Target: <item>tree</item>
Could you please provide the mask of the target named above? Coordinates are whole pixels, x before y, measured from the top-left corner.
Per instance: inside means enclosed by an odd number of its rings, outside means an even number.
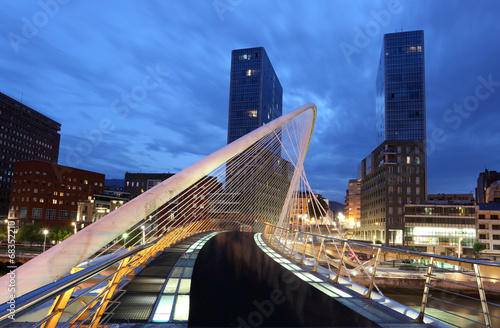
[[[476,240],[473,244],[473,250],[474,252],[479,254],[482,251],[486,249],[486,245],[484,243],[477,241]]]
[[[37,243],[43,242],[44,238],[44,236],[42,232],[43,228],[41,224],[39,223],[35,223],[33,224],[29,224],[21,225],[18,230],[18,232],[16,236],[16,241],[22,242]]]
[[[320,195],[316,195],[317,201],[314,199],[313,195],[309,194],[308,197],[308,214],[310,218],[315,218],[319,221],[320,217],[325,216],[326,216],[329,208],[328,202]]]
[[[6,224],[1,224],[0,227],[0,240],[8,240],[8,234],[7,230],[8,225]]]
[[[50,230],[49,240],[54,240],[56,244],[57,243],[62,241],[70,236],[74,233],[73,228],[68,226],[57,226],[53,228]]]

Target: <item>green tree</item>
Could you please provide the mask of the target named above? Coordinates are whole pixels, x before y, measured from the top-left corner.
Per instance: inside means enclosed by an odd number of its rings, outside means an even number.
[[[477,241],[476,240],[473,244],[473,251],[478,254],[482,251],[486,249],[486,245],[484,243]]]
[[[310,193],[308,196],[308,214],[311,218],[315,217],[314,218],[318,219],[322,216],[326,216],[329,208],[328,202],[320,195],[315,196],[317,197],[318,202],[315,201]]]
[[[43,229],[42,225],[39,223],[35,223],[33,224],[29,224],[21,225],[18,230],[18,232],[16,236],[16,241],[22,242],[37,243],[43,242],[44,236],[42,231]]]
[[[72,227],[66,226],[56,226],[50,230],[49,239],[51,242],[52,240],[56,243],[60,242],[72,235],[74,234],[74,230]]]
[[[0,240],[8,240],[7,224],[1,224],[0,227]]]

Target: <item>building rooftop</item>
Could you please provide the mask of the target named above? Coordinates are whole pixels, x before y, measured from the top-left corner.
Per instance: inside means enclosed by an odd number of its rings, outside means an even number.
[[[481,203],[477,204],[479,210],[486,211],[500,211],[500,202],[494,202],[492,203]]]

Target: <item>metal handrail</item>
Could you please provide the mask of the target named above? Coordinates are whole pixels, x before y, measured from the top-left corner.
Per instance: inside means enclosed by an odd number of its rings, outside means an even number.
[[[451,283],[475,290],[479,293],[479,298],[471,297],[463,294],[450,292],[454,295],[461,296],[474,300],[480,309],[474,309],[474,312],[483,314],[484,322],[480,324],[489,328],[494,327],[490,319],[498,317],[490,313],[488,306],[499,306],[487,300],[487,296],[485,292],[495,293],[500,296],[500,290],[484,288],[485,281],[492,282],[496,282],[500,281],[500,277],[488,276],[488,270],[491,272],[500,272],[495,270],[500,269],[500,262],[489,262],[480,260],[460,258],[413,251],[345,239],[322,235],[316,233],[294,230],[287,227],[282,227],[272,224],[266,223],[267,227],[265,233],[279,251],[285,242],[281,238],[285,231],[287,236],[295,234],[293,248],[299,235],[304,237],[304,244],[307,245],[310,237],[313,237],[311,245],[315,245],[314,238],[319,239],[316,243],[318,246],[320,239],[323,246],[327,241],[332,241],[334,245],[344,245],[342,253],[337,249],[341,260],[337,272],[337,277],[331,282],[336,283],[339,275],[345,264],[343,260],[347,249],[355,253],[354,248],[357,252],[361,249],[372,250],[377,250],[377,257],[371,273],[370,289],[373,287],[376,273],[376,266],[379,261],[378,256],[382,250],[391,257],[397,258],[406,257],[430,262],[424,264],[428,270],[427,274],[422,275],[426,278],[422,300],[420,313],[415,322],[422,322],[425,316],[433,317],[425,313],[425,309],[427,305],[427,298],[443,301],[430,295],[429,289],[438,290],[442,290],[430,282],[432,281],[442,281],[447,283]],[[463,280],[453,280],[437,277],[432,271],[436,262],[446,263],[450,265],[461,267],[460,271],[454,270],[445,270],[459,275],[464,278],[470,278]],[[319,260],[322,247],[316,253],[313,249],[313,264],[316,270]],[[481,323],[471,318],[463,317],[457,314],[452,314],[474,322]],[[469,308],[447,301],[447,303],[453,304],[465,308]],[[484,268],[487,274],[483,276],[481,272]],[[302,258],[304,258],[306,247],[305,245]],[[370,297],[369,293],[362,297],[366,298]],[[323,252],[326,256],[326,246]],[[350,270],[346,268],[346,274]],[[485,267],[491,267],[486,270]],[[462,268],[466,269],[465,273]]]
[[[7,302],[1,305],[0,306],[0,311],[5,314],[0,317],[0,327],[11,321],[8,317],[14,315],[18,316],[25,314],[33,309],[33,307],[40,305],[50,299],[78,285],[122,260],[135,254],[153,245],[156,242],[151,242],[120,253],[106,261],[96,264],[76,273],[64,277],[59,280],[17,298],[15,311],[11,313],[8,310],[11,305]]]

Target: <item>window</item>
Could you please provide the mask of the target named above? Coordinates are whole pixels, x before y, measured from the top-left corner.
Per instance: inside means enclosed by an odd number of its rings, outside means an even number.
[[[66,210],[59,210],[59,220],[67,220],[68,218],[68,211]]]
[[[415,182],[416,184],[420,184],[420,177],[416,177],[415,180]]]
[[[411,195],[411,187],[407,187],[406,193],[409,195],[410,193]]]
[[[500,240],[500,235],[493,235],[493,240]],[[487,239],[485,238],[480,238],[483,239]]]
[[[407,146],[406,148],[406,152],[407,154],[411,153],[411,147]]]
[[[483,229],[483,230],[487,229],[485,224],[479,224],[479,229]]]
[[[21,207],[20,212],[20,218],[26,218],[27,216],[27,208],[25,207]]]
[[[500,225],[492,225],[492,230],[500,230]]]
[[[248,111],[247,112],[247,116],[250,117],[256,118],[257,116],[257,110],[250,110]]]
[[[411,158],[412,157],[408,156],[406,158],[406,164],[411,164]]]
[[[415,157],[415,161],[417,165],[420,165],[421,164],[420,159],[420,157]]]
[[[403,147],[399,146],[397,148],[397,153],[401,153],[402,152],[402,148]]]
[[[32,211],[32,218],[42,218],[42,208],[33,208]]]
[[[492,220],[498,220],[498,215],[491,215],[490,218]]]
[[[419,195],[420,195],[420,187],[416,187],[416,194]]]
[[[54,209],[46,209],[46,219],[51,219],[51,220],[55,219],[56,214],[56,210]]]
[[[74,221],[77,219],[77,211],[71,211],[71,220]]]
[[[500,250],[500,245],[493,245],[493,250]]]

